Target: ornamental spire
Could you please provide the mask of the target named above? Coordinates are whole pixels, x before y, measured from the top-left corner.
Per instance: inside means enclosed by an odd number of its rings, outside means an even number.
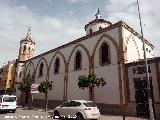
[[[28,27],[28,31],[26,37],[27,40],[31,40],[31,27],[30,26],[26,26]]]
[[[101,14],[99,8],[98,9],[98,10],[95,16],[96,16],[96,20],[99,19],[101,19]]]

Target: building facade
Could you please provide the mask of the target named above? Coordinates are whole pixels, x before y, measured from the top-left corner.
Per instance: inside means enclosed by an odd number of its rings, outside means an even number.
[[[109,108],[120,113],[122,108],[129,109],[131,101],[134,101],[134,97],[135,93],[133,91],[130,87],[133,86],[132,79],[129,70],[133,68],[126,66],[134,61],[139,61],[137,60],[143,59],[143,44],[141,40],[141,36],[134,30],[125,23],[121,21],[113,24],[109,21],[102,19],[101,15],[99,10],[97,11],[96,18],[87,24],[85,26],[86,35],[73,41],[66,44],[43,53],[37,56],[34,55],[35,42],[31,38],[30,28],[26,37],[20,41],[20,45],[17,68],[16,67],[15,86],[18,89],[18,85],[22,83],[24,78],[28,78],[34,83],[40,84],[42,81],[46,81],[48,80],[53,81],[53,89],[48,93],[49,103],[52,104],[74,99],[82,99],[89,100],[90,93],[88,89],[79,89],[78,84],[78,77],[81,75],[87,75],[93,73],[105,79],[108,84],[103,87],[93,89],[94,100],[100,107],[105,108]],[[146,49],[148,58],[154,58],[154,46],[146,40],[145,41]],[[45,95],[42,92],[37,94],[33,94],[33,101],[37,101],[35,102],[38,103],[44,102]],[[155,96],[158,103],[159,101],[159,92],[156,85],[155,90]],[[21,98],[21,93],[17,89],[17,97]],[[135,103],[133,106],[136,107]]]
[[[147,90],[147,82],[146,75],[145,64],[144,60],[139,60],[141,61],[136,61],[126,64],[126,75],[127,77],[126,82],[127,86],[126,88],[128,92],[127,93],[127,99],[129,107],[128,106],[128,111],[132,113],[136,113],[136,105],[137,107],[139,102],[140,106],[138,107],[142,107],[144,101],[145,101],[145,97],[149,96],[148,95]],[[152,99],[154,103],[154,107],[153,107],[156,114],[155,114],[157,119],[159,118],[160,120],[160,113],[159,115],[160,107],[160,57],[153,57],[155,58],[148,59],[148,69],[151,89],[151,93]],[[149,99],[147,98],[146,98],[147,101]],[[144,109],[146,109],[147,105]],[[141,101],[142,99],[142,103]]]
[[[16,84],[21,83],[24,77],[30,76],[30,78],[34,79],[33,81],[38,84],[43,81],[50,80],[54,82],[54,86],[53,90],[49,94],[49,100],[52,102],[58,101],[62,101],[74,99],[84,99],[89,100],[89,89],[79,89],[77,84],[77,80],[80,75],[86,75],[92,73],[96,74],[98,76],[104,77],[108,84],[101,88],[94,88],[94,101],[104,106],[108,106],[121,107],[127,105],[126,87],[125,64],[139,59],[143,59],[142,43],[140,35],[125,23],[121,21],[113,24],[109,21],[102,19],[99,9],[94,20],[85,25],[86,36],[77,39],[64,45],[51,50],[34,57],[33,56],[34,46],[35,44],[28,33],[26,38],[20,42],[19,63],[20,61],[17,71]],[[146,49],[148,49],[147,56],[151,58],[154,56],[153,50],[154,46],[145,39]],[[39,101],[44,101],[44,94],[40,93],[33,95],[34,100]],[[28,48],[24,48],[24,45],[28,45]],[[31,48],[32,52],[27,52]],[[104,93],[101,91],[105,91],[105,95],[101,93]],[[22,54],[26,53],[28,54]]]
[[[8,61],[8,63],[4,65],[4,66],[0,68],[0,94],[4,94],[5,93],[7,88],[11,88],[14,84],[15,76],[16,64],[16,60],[10,61],[12,62]]]

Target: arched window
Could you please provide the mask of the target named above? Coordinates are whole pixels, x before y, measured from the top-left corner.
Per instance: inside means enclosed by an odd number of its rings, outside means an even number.
[[[59,73],[60,63],[60,59],[58,58],[56,58],[54,65],[54,72],[55,74]]]
[[[24,44],[23,50],[23,54],[26,50],[26,46]]]
[[[90,29],[90,35],[92,33],[92,29]]]
[[[80,69],[81,69],[82,65],[82,56],[80,51],[77,51],[76,55],[75,56],[75,70]]]
[[[110,49],[107,43],[103,43],[100,48],[100,64],[102,65],[106,64],[110,64]]]
[[[103,28],[100,26],[99,29],[100,30]]]
[[[39,72],[39,76],[43,76],[43,72],[44,64],[42,63],[41,62]]]

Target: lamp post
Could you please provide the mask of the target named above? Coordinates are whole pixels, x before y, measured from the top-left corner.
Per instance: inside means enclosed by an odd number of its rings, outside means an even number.
[[[150,85],[149,74],[148,70],[148,66],[146,54],[145,43],[143,33],[142,23],[141,18],[140,10],[139,5],[139,1],[137,0],[137,4],[139,17],[140,21],[141,33],[142,36],[141,37],[143,44],[144,57],[145,63],[146,75],[147,83],[148,97],[149,107],[149,111],[150,115],[149,120],[154,120],[154,116],[152,102],[151,92],[150,87],[151,89]]]

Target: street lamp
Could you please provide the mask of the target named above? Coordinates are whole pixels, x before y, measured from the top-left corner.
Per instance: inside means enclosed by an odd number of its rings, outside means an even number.
[[[149,120],[154,120],[154,116],[152,102],[151,92],[150,87],[151,89],[149,77],[148,67],[146,55],[145,43],[143,33],[142,23],[141,18],[140,10],[139,5],[139,1],[137,0],[137,4],[139,17],[140,21],[141,33],[142,36],[141,37],[143,44],[144,57],[145,63],[146,75],[147,83],[148,97],[149,107],[149,111],[150,115]]]

